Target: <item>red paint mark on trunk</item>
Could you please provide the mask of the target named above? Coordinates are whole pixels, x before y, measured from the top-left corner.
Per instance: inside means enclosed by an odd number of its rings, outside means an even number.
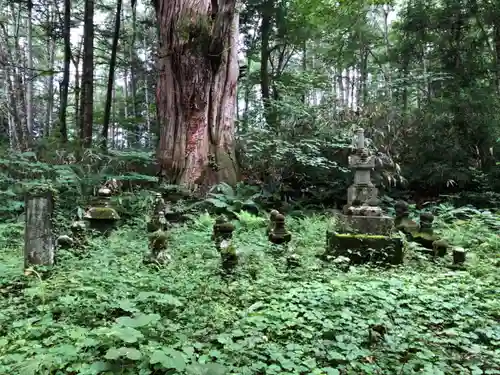
[[[186,149],[187,154],[194,152],[199,141],[203,134],[203,117],[198,115],[193,115],[191,119],[188,120],[187,136],[187,140]]]

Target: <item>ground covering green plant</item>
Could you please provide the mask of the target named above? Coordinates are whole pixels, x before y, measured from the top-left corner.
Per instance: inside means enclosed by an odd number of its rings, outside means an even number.
[[[314,256],[323,251],[325,231],[330,222],[327,218],[288,219],[288,228],[293,234],[292,247],[301,257],[302,266],[288,273],[283,262],[273,257],[264,234],[265,219],[241,212],[234,240],[241,254],[241,263],[233,279],[221,278],[218,256],[210,241],[213,218],[203,214],[192,223],[174,230],[170,245],[174,261],[164,268],[152,269],[142,265],[142,254],[147,251],[147,239],[143,228],[125,227],[107,239],[93,239],[86,256],[61,251],[56,269],[46,279],[22,276],[22,224],[0,225],[0,373],[5,374],[299,374],[498,374],[500,370],[500,276],[498,269],[500,237],[484,224],[481,215],[474,215],[457,223],[437,222],[441,235],[471,250],[467,271],[452,271],[445,267],[449,257],[435,262],[410,252],[405,266],[386,270],[357,267],[346,273],[337,270],[334,265],[322,263]]]

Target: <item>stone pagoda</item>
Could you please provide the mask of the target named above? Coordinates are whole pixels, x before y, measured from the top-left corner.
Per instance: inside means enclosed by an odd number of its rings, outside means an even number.
[[[344,207],[342,214],[337,215],[335,229],[327,232],[327,248],[322,258],[332,259],[340,256],[349,257],[352,263],[357,264],[371,261],[395,264],[402,263],[402,251],[403,243],[401,238],[393,236],[394,223],[392,218],[385,215],[378,205],[378,190],[371,181],[371,172],[375,165],[375,157],[371,155],[365,144],[364,129],[358,129],[356,133],[356,149],[354,154],[349,157],[349,166],[354,172],[354,182],[347,190],[347,203]]]

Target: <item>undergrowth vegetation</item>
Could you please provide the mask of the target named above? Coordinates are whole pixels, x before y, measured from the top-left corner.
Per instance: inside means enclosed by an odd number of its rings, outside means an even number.
[[[191,223],[174,229],[169,244],[174,261],[167,266],[151,269],[142,264],[143,253],[147,251],[147,241],[143,227],[123,227],[108,239],[94,238],[85,253],[59,252],[56,268],[45,277],[22,276],[22,224],[0,225],[0,373],[5,374],[307,374],[498,374],[500,370],[500,272],[500,238],[494,226],[500,222],[497,214],[467,211],[468,216],[460,212],[449,214],[464,216],[459,220],[438,222],[438,228],[444,237],[471,250],[466,271],[452,271],[446,268],[449,258],[433,261],[409,249],[405,266],[385,270],[357,267],[344,272],[315,258],[323,250],[325,230],[332,223],[327,217],[291,218],[287,226],[293,234],[292,247],[301,257],[301,267],[288,272],[282,260],[273,256],[264,234],[265,220],[246,213],[238,214],[235,242],[241,257],[236,274],[228,280],[220,275],[220,259],[210,240],[213,219],[205,213]]]

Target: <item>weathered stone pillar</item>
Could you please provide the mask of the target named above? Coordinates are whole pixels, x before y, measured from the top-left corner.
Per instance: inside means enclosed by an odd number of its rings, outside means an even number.
[[[25,202],[25,247],[24,251],[25,265],[26,269],[31,265],[37,265],[52,266],[54,263],[54,255],[55,243],[52,231],[52,219],[54,204],[54,193],[49,187],[39,187],[32,190],[26,193]]]

